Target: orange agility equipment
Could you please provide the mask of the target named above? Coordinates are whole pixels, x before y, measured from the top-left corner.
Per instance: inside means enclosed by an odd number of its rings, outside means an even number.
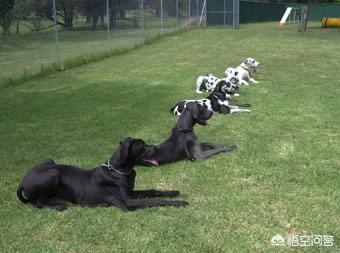
[[[330,18],[326,17],[322,19],[322,27],[326,28],[327,27],[340,27],[340,18]]]

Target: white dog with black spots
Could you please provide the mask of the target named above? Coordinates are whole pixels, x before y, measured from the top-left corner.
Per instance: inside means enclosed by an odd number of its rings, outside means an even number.
[[[249,85],[248,81],[255,83],[259,83],[251,76],[251,71],[256,72],[256,69],[257,67],[260,63],[253,58],[248,58],[243,62],[238,66],[239,67],[233,68],[230,67],[225,70],[225,74],[227,78],[231,78],[232,77],[237,76],[239,80],[241,85]]]
[[[200,76],[197,78],[196,83],[196,93],[202,93],[203,91],[208,92],[212,92],[218,84],[226,82],[231,84],[237,87],[239,86],[240,82],[237,76],[231,76],[231,75],[223,79],[221,79],[217,77],[212,74],[205,74],[207,75]],[[235,92],[238,89],[235,89],[235,91],[231,92],[226,93],[226,97],[237,96],[239,96],[239,94]]]

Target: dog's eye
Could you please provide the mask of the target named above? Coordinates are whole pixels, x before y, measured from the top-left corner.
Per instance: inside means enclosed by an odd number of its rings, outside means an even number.
[[[235,76],[239,75],[238,74],[238,72],[235,72]]]
[[[252,60],[252,63],[255,63],[255,60]]]

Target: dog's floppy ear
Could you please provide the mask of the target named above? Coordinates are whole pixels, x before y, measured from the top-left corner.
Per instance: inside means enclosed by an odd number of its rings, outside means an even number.
[[[216,84],[215,91],[222,93],[224,92],[224,88],[227,87],[229,88],[230,86],[230,82],[224,81],[226,80],[221,80],[217,85]]]
[[[221,82],[218,82],[214,90],[214,91],[221,92],[221,88],[223,84],[223,81],[219,81]]]
[[[195,103],[190,103],[189,107],[192,115],[194,119],[197,119],[198,118],[199,110],[199,106],[197,102],[193,102]]]
[[[131,139],[133,139],[129,137],[125,139],[124,140],[119,142],[120,144],[119,151],[118,149],[117,156],[117,161],[119,164],[123,164],[126,160],[128,155],[131,142]]]

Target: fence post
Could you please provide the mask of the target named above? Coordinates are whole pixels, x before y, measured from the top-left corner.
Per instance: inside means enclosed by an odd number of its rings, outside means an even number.
[[[61,63],[60,56],[59,41],[58,32],[57,23],[56,0],[53,0],[53,10],[54,26],[55,38],[56,54],[56,58],[57,66],[58,68],[62,68]]]
[[[301,13],[300,30],[301,32],[305,32],[307,28],[308,12],[308,6],[301,6]]]
[[[205,0],[205,26],[207,26],[207,0]]]
[[[188,19],[190,19],[191,15],[191,0],[188,0]]]
[[[109,4],[109,0],[106,0],[106,7],[107,23],[107,33],[108,47],[110,47],[110,19]]]
[[[160,0],[160,5],[161,11],[160,9],[161,13],[160,12],[161,15],[161,34],[165,33],[164,32],[164,24],[163,9],[163,0]]]
[[[202,9],[200,18],[199,22],[199,26],[201,26],[204,12],[205,11],[205,19],[206,21],[206,12],[205,10],[206,6],[206,0],[204,0]]]
[[[223,19],[224,25],[225,28],[226,24],[226,1],[224,0],[223,7],[224,8],[223,11],[223,17],[224,21]]]
[[[178,0],[176,0],[176,14],[177,28],[177,32],[179,29],[179,4]]]
[[[140,4],[140,8],[141,22],[141,34],[142,40],[144,43],[145,38],[144,31],[144,0],[141,0]]]
[[[237,28],[237,27],[239,24],[239,10],[240,0],[233,0],[233,18],[232,25],[233,29]]]

